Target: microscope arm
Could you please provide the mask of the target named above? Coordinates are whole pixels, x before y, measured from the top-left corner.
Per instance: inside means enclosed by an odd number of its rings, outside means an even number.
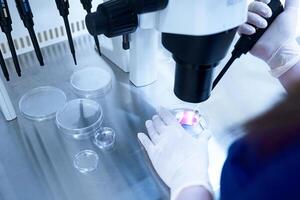
[[[16,118],[16,114],[10,98],[8,95],[7,91],[2,80],[0,78],[0,107],[3,114],[6,120],[9,121],[14,120]]]

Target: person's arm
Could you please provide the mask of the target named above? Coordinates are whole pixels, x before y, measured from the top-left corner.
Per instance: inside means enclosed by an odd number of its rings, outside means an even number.
[[[295,84],[300,82],[300,60],[297,64],[284,74],[280,77],[279,78],[280,81],[287,91],[289,91]]]
[[[176,200],[211,200],[213,199],[210,193],[204,188],[200,186],[193,186],[195,187],[190,187],[183,190],[179,195]]]

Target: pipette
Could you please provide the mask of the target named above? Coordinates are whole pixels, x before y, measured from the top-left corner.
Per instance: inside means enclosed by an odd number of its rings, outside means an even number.
[[[63,18],[67,35],[71,52],[76,66],[77,64],[76,58],[74,45],[73,41],[70,27],[68,18],[69,12],[69,1],[67,0],[55,0],[56,4],[60,14]]]
[[[3,74],[6,80],[9,81],[10,80],[8,71],[3,57],[2,51],[0,49],[0,63]]]
[[[230,59],[217,77],[213,83],[213,85],[212,89],[214,89],[228,70],[235,60],[241,57],[242,54],[246,54],[250,51],[265,32],[274,21],[284,10],[284,9],[280,1],[281,0],[270,0],[272,1],[268,4],[272,11],[272,17],[271,17],[267,19],[268,23],[268,27],[264,29],[257,29],[255,34],[250,36],[244,35],[241,36],[241,37],[236,44],[233,51],[232,50],[232,55]],[[194,109],[194,112],[196,112],[201,104],[197,104]]]
[[[92,4],[92,0],[80,0],[83,7],[89,15],[90,12],[91,14]],[[96,36],[94,36],[95,43],[99,54],[101,57],[101,51],[98,37]]]
[[[225,74],[236,59],[240,58],[242,54],[247,54],[254,46],[257,42],[262,36],[268,28],[274,21],[284,10],[284,9],[280,1],[281,0],[270,0],[272,1],[268,4],[272,11],[272,17],[271,17],[267,19],[268,23],[268,27],[264,29],[257,29],[255,34],[250,36],[244,35],[241,36],[241,37],[236,44],[233,51],[232,52],[232,56],[219,75],[218,75],[213,84],[213,90]]]
[[[38,60],[39,60],[40,65],[43,66],[44,64],[43,58],[36,36],[34,29],[34,25],[33,16],[30,5],[28,0],[15,0],[16,4],[20,17],[22,20],[29,33],[34,49]]]
[[[21,74],[21,70],[20,66],[16,52],[11,34],[12,30],[12,22],[10,14],[8,7],[7,0],[0,0],[1,5],[0,16],[0,24],[2,32],[4,32],[7,38],[8,43],[11,53],[12,57],[15,67],[17,73],[20,78]]]

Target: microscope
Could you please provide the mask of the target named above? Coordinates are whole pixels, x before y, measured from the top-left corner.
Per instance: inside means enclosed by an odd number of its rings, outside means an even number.
[[[156,78],[155,67],[159,66],[157,52],[159,48],[159,37],[161,37],[162,45],[172,54],[173,58],[176,63],[174,93],[180,99],[187,102],[196,103],[202,102],[208,99],[211,93],[214,73],[215,68],[226,55],[235,36],[238,26],[246,22],[247,16],[247,0],[128,0],[109,0],[99,5],[96,12],[87,15],[86,20],[87,29],[91,35],[104,35],[108,38],[113,38],[131,34],[130,54],[129,58],[130,80],[135,86],[142,86],[152,83]]]

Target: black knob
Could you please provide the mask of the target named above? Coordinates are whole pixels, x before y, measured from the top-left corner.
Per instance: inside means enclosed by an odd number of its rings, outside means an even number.
[[[164,9],[168,4],[168,0],[128,0],[131,1],[134,6],[135,6],[135,10],[140,14],[145,13],[156,11]]]
[[[86,25],[88,30],[90,34],[95,35],[105,34],[107,37],[111,37],[120,36],[125,34],[129,34],[133,32],[137,29],[138,23],[138,14],[146,13],[155,11],[163,9],[167,6],[169,0],[110,0],[110,1],[100,4],[97,9],[95,13],[88,14],[86,18]]]
[[[135,31],[138,25],[138,17],[132,6],[128,1],[118,0],[112,0],[114,1],[109,1],[99,5],[96,12],[87,15],[86,20],[86,25],[89,33],[95,36],[96,35],[104,34],[108,37],[113,37],[131,33]]]
[[[95,12],[87,15],[85,20],[87,29],[90,34],[94,36],[100,35],[101,34],[105,34],[108,30],[108,17],[102,13],[96,12]]]

